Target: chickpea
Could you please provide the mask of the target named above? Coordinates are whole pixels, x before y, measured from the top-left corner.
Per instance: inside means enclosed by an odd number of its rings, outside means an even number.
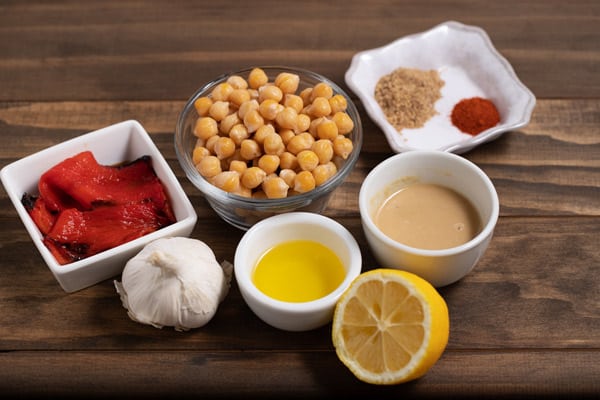
[[[262,184],[267,175],[265,171],[258,167],[248,167],[241,176],[241,184],[247,188],[252,189],[256,188]]]
[[[283,93],[280,88],[276,86],[271,84],[261,86],[258,90],[259,96],[258,100],[260,104],[267,99],[271,99],[277,102],[281,101],[283,97]]]
[[[293,187],[296,176],[297,175],[295,171],[291,169],[282,169],[279,173],[279,177],[281,177],[286,183],[289,187]]]
[[[311,102],[313,102],[319,97],[325,98],[326,99],[330,99],[333,95],[333,91],[332,87],[328,84],[324,82],[319,82],[314,86],[312,91],[310,97]]]
[[[262,155],[262,151],[259,144],[255,141],[251,139],[246,139],[241,141],[240,148],[240,154],[243,159],[250,161],[256,159]]]
[[[227,192],[233,192],[237,190],[240,184],[240,178],[239,174],[235,171],[223,171],[211,178],[211,183],[223,190]]]
[[[280,88],[283,93],[295,93],[298,88],[300,79],[298,75],[291,73],[285,72],[281,72],[275,79],[275,85]]]
[[[339,133],[338,128],[334,121],[325,119],[319,124],[318,124],[316,128],[317,136],[320,139],[326,139],[332,141],[337,138]]]
[[[297,158],[300,169],[307,171],[312,171],[319,163],[319,159],[317,155],[311,150],[302,150],[297,156]]]
[[[337,170],[336,165],[332,162],[328,162],[327,164],[323,164],[319,165],[312,171],[315,181],[316,187],[321,185],[336,174]]]
[[[354,123],[351,117],[345,112],[340,111],[335,113],[332,118],[338,128],[338,132],[343,135],[350,133],[354,128]]]
[[[260,103],[259,108],[259,112],[263,118],[270,121],[275,120],[276,116],[284,109],[284,106],[275,100],[273,99],[266,99]]]
[[[194,105],[195,108],[199,116],[204,117],[208,115],[208,111],[213,103],[212,99],[206,96],[202,96],[195,100]]]
[[[311,121],[311,119],[309,115],[303,113],[299,113],[297,119],[295,132],[298,133],[308,131],[310,127]]]
[[[304,102],[300,96],[290,93],[286,93],[284,97],[283,104],[283,105],[287,107],[291,107],[295,109],[297,113],[300,113],[301,111],[304,107]]]
[[[200,117],[196,122],[194,129],[194,135],[204,140],[206,140],[210,137],[218,134],[218,126],[217,121],[210,117]]]
[[[332,160],[334,152],[333,149],[333,145],[331,141],[326,139],[319,139],[313,143],[312,150],[316,154],[319,159],[319,164],[325,164]]]
[[[280,135],[274,132],[267,135],[264,139],[263,143],[263,147],[265,154],[275,155],[279,155],[283,153],[285,149],[285,146],[282,139]]]
[[[347,108],[347,102],[346,98],[342,95],[340,94],[336,94],[329,99],[329,101],[331,109],[331,113],[334,114],[338,112],[342,112],[346,110]]]
[[[318,118],[312,119],[309,126],[308,131],[313,137],[314,138],[318,138],[317,127],[323,122],[327,120],[328,119],[324,117],[320,117]]]
[[[288,146],[287,145],[292,138],[296,136],[295,132],[293,130],[289,129],[279,129],[279,131],[278,132],[284,144],[284,145]]]
[[[232,93],[234,89],[232,85],[226,82],[223,82],[215,86],[211,92],[211,98],[215,101],[227,101],[228,97]]]
[[[251,89],[257,89],[262,86],[268,83],[268,77],[266,74],[262,69],[258,68],[254,68],[249,74],[248,79],[248,83]]]
[[[238,75],[233,75],[228,78],[226,82],[230,84],[234,89],[246,89],[248,88],[248,84],[246,80],[242,77]]]
[[[252,99],[241,104],[238,110],[238,116],[243,119],[248,112],[252,110],[257,110],[259,107],[259,103],[256,99]]]
[[[250,110],[244,115],[243,120],[244,124],[250,133],[255,132],[259,128],[264,125],[264,118],[260,114],[257,109]]]
[[[261,186],[268,199],[283,198],[287,197],[289,187],[286,183],[281,177],[274,175],[266,177]]]
[[[262,126],[255,132],[253,138],[258,144],[263,145],[264,145],[264,141],[266,137],[272,134],[276,134],[275,128],[270,124],[266,124]]]
[[[225,135],[229,134],[229,133],[233,126],[234,126],[241,123],[241,121],[237,113],[231,113],[223,118],[220,122],[219,127],[219,131],[220,133]]]
[[[211,154],[208,149],[203,146],[196,146],[193,151],[192,156],[192,160],[195,166],[196,165],[201,161],[201,159],[207,156],[211,155]]]
[[[206,178],[211,178],[222,172],[220,160],[215,156],[205,156],[196,166],[196,168],[201,175]]]
[[[240,88],[238,89],[234,89],[228,98],[228,101],[236,107],[238,108],[245,102],[251,100],[251,96],[249,91],[247,89],[243,88],[244,89]]]
[[[207,139],[205,143],[205,147],[214,155],[214,147],[220,136],[216,135],[214,135]]]
[[[292,154],[296,155],[302,151],[307,150],[311,148],[313,143],[314,143],[314,139],[311,134],[307,132],[304,132],[297,135],[290,140],[287,145],[287,150]]]
[[[309,108],[310,114],[315,118],[327,116],[331,113],[331,107],[327,98],[323,97],[318,97],[313,100]]]
[[[295,170],[298,168],[298,164],[297,157],[293,154],[287,151],[284,151],[280,156],[279,154],[280,160],[280,168],[284,169],[288,169]]]
[[[246,162],[239,160],[234,159],[230,161],[229,166],[229,170],[237,172],[240,176],[240,178],[247,169],[248,168]]]
[[[343,159],[347,159],[353,149],[353,143],[349,138],[342,135],[339,135],[333,142],[333,147],[335,155],[342,157]]]
[[[299,95],[302,99],[304,104],[307,105],[311,103],[311,96],[313,89],[313,87],[307,87],[301,91]]]
[[[258,160],[258,166],[264,171],[268,174],[274,173],[278,169],[280,164],[280,160],[278,156],[270,154],[266,154],[261,156]]]
[[[249,138],[249,133],[244,124],[238,123],[231,128],[229,132],[229,136],[234,142],[237,146],[240,146],[243,140]]]
[[[308,171],[304,170],[296,175],[294,182],[293,190],[300,193],[304,193],[314,189],[316,185],[315,179],[312,173]]]
[[[284,129],[295,129],[297,125],[298,115],[297,111],[291,107],[286,107],[276,115],[276,121],[278,126]]]
[[[217,157],[221,160],[225,159],[233,155],[236,149],[235,142],[231,138],[227,137],[219,137],[214,146],[213,151]]]
[[[216,121],[220,121],[224,118],[229,114],[229,102],[225,101],[215,101],[212,105],[209,110],[209,116],[216,120]]]

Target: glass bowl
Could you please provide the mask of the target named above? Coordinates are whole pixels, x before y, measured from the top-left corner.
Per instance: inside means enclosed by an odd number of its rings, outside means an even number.
[[[226,192],[211,183],[199,173],[194,164],[192,152],[198,139],[193,132],[196,121],[199,117],[194,105],[196,99],[209,95],[217,85],[224,82],[233,75],[247,78],[252,68],[223,74],[202,87],[188,100],[178,118],[175,133],[175,148],[178,159],[188,179],[203,195],[212,208],[223,220],[240,229],[246,230],[259,221],[274,215],[295,211],[301,211],[319,213],[324,210],[333,191],[342,184],[353,168],[358,158],[362,144],[363,136],[361,121],[357,108],[346,93],[336,84],[325,77],[313,72],[295,68],[271,66],[258,66],[266,73],[271,83],[282,72],[296,74],[300,77],[297,95],[303,88],[312,87],[321,82],[325,82],[333,89],[333,93],[343,95],[347,103],[346,112],[353,121],[354,129],[346,135],[353,142],[353,149],[349,156],[338,165],[336,174],[322,184],[307,192],[276,199],[252,198]]]

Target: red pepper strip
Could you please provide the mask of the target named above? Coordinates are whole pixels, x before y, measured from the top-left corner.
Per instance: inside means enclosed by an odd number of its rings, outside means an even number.
[[[168,204],[166,194],[159,179],[154,172],[150,157],[142,157],[131,163],[119,167],[105,166],[98,164],[92,153],[87,151],[63,161],[43,174],[40,179],[39,186],[40,197],[44,198],[50,210],[59,211],[73,207],[83,210],[89,210],[100,204],[116,204],[146,200],[150,199],[161,207]]]
[[[109,206],[102,206],[90,211],[80,211],[76,209],[69,209],[61,212],[52,228],[45,238],[44,242],[60,264],[65,264],[85,258],[148,234],[172,223],[152,202],[140,202]]]
[[[54,224],[56,219],[56,213],[52,213],[46,206],[46,204],[43,199],[34,197],[26,193],[22,197],[21,201],[39,230],[44,236],[48,233]]]
[[[163,187],[153,169],[150,157],[144,156],[130,163],[117,167],[99,165],[91,152],[87,151],[65,160],[43,174],[38,185],[40,196],[36,198],[27,194],[23,195],[22,202],[41,232],[45,235],[44,242],[60,264],[66,264],[93,255],[137,238],[173,223],[176,219]]]

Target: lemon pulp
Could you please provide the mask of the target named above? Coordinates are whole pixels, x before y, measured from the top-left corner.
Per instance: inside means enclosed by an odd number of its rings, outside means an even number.
[[[405,271],[381,268],[363,273],[356,278],[337,302],[332,325],[332,340],[337,354],[341,361],[362,381],[374,384],[397,384],[416,379],[424,375],[437,361],[445,350],[449,336],[449,318],[448,309],[444,299],[430,283],[416,275]]]
[[[267,295],[275,299],[288,302],[304,302],[316,300],[329,294],[341,284],[345,276],[345,269],[341,261],[334,251],[320,243],[308,240],[295,240],[278,244],[266,251],[260,258],[255,267],[252,278],[257,288]]]

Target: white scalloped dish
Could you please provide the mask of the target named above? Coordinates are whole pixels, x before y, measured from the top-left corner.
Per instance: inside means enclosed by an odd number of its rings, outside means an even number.
[[[451,21],[436,26],[428,31],[403,37],[384,46],[355,54],[345,76],[346,83],[362,101],[369,116],[383,131],[391,148],[396,152],[415,150],[437,150],[458,153],[463,153],[483,143],[496,139],[505,132],[523,127],[529,123],[536,101],[535,96],[518,78],[509,62],[495,49],[485,31],[480,28]],[[445,84],[441,90],[441,97],[435,104],[436,115],[429,119],[425,125],[418,129],[403,129],[400,133],[389,123],[374,96],[375,87],[380,78],[401,67],[428,70],[437,70]],[[454,105],[464,98],[483,97],[494,102],[500,114],[499,124],[474,136],[462,132],[452,124],[450,117]]]

